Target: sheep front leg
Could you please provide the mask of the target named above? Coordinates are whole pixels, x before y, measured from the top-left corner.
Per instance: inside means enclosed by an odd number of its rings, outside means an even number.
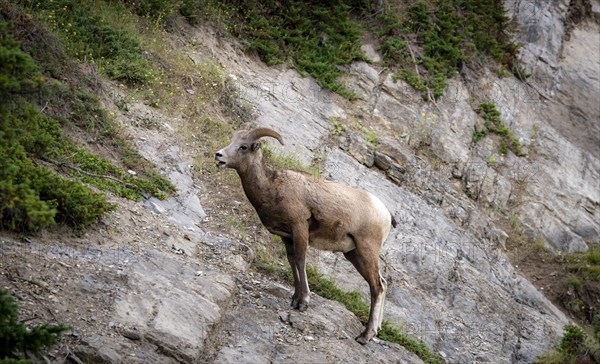
[[[291,306],[297,309],[298,303],[298,299],[300,290],[299,286],[300,280],[299,282],[299,277],[298,270],[296,266],[294,255],[294,246],[293,239],[289,238],[281,238],[285,245],[287,258],[292,272],[294,285],[294,293],[292,299]]]
[[[294,263],[292,266],[292,270],[296,269],[298,282],[295,286],[295,291],[292,306],[304,312],[307,308],[310,300],[310,293],[306,271],[306,257],[308,246],[308,240],[309,234],[308,223],[296,225],[292,230],[293,250]]]

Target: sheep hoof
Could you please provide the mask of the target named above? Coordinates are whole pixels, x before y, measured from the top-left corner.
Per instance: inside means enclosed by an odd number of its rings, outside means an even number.
[[[368,340],[361,335],[357,337],[356,336],[355,340],[362,345],[365,345],[370,341]]]
[[[375,332],[372,330],[366,330],[357,337],[355,339],[357,342],[363,345],[366,345],[372,338],[376,336],[376,332]]]
[[[303,312],[307,310],[308,306],[308,304],[306,303],[299,303],[298,308],[299,311]]]

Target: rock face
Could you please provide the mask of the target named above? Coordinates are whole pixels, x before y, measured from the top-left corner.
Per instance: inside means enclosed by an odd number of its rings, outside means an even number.
[[[145,258],[137,260],[128,268],[128,296],[118,298],[115,305],[114,319],[116,323],[125,328],[124,336],[131,338],[131,333],[152,343],[171,357],[182,362],[192,362],[200,356],[206,338],[212,326],[220,321],[222,312],[236,288],[232,275],[220,271],[210,270],[196,264],[183,264],[181,260],[157,251],[149,251]],[[161,273],[157,275],[155,267],[160,267]]]
[[[533,150],[539,154],[532,166],[534,182],[527,191],[532,194],[531,202],[522,207],[520,212],[527,225],[535,229],[539,229],[552,246],[560,250],[571,251],[586,250],[586,242],[598,241],[600,213],[598,208],[600,200],[598,183],[600,163],[597,157],[600,151],[600,102],[599,74],[600,60],[600,11],[597,2],[560,1],[551,3],[539,1],[516,2],[507,1],[505,6],[512,11],[520,26],[520,41],[524,43],[523,59],[532,75],[529,85],[535,85],[533,95],[539,91],[544,97],[544,102],[529,102],[529,107],[519,107],[526,113],[515,114],[515,121],[527,126],[527,119],[535,121],[537,135],[530,135]]]
[[[235,308],[224,319],[220,335],[210,339],[219,342],[214,354],[214,363],[270,363],[274,362],[295,363],[300,361],[310,363],[366,362],[379,363],[423,363],[418,357],[397,344],[381,342],[374,342],[366,347],[358,346],[354,339],[362,330],[362,326],[355,316],[348,311],[341,304],[314,296],[309,311],[304,313],[289,309],[289,303],[292,292],[287,288],[274,283],[252,280],[244,285],[244,292],[238,296]]]
[[[324,177],[373,192],[383,201],[398,221],[382,250],[382,271],[389,284],[384,316],[451,362],[529,363],[559,339],[566,317],[511,265],[506,256],[507,233],[493,222],[511,215],[523,224],[526,237],[543,240],[554,251],[581,251],[600,237],[599,92],[598,88],[600,51],[597,1],[587,8],[574,1],[506,0],[506,6],[519,25],[524,65],[533,76],[525,83],[514,78],[498,79],[493,72],[463,69],[436,105],[424,103],[420,95],[376,64],[380,57],[371,44],[363,47],[374,63],[357,62],[348,67],[347,85],[362,97],[352,103],[319,88],[315,82],[287,68],[269,68],[206,29],[195,29],[199,52],[216,57],[235,78],[241,96],[253,106],[257,124],[279,130],[286,142],[285,150],[308,164],[317,159],[322,164]],[[75,292],[66,303],[50,300],[46,309],[69,318],[68,324],[97,329],[71,333],[73,348],[67,352],[87,362],[119,363],[270,362],[323,362],[421,363],[419,359],[401,346],[376,341],[360,347],[353,339],[362,329],[360,322],[343,305],[313,295],[309,309],[302,313],[289,309],[290,289],[247,270],[254,254],[245,243],[204,231],[198,224],[207,216],[197,195],[208,193],[196,184],[185,148],[159,135],[174,131],[166,122],[158,130],[137,128],[133,134],[141,153],[159,166],[178,188],[179,195],[163,202],[152,198],[139,205],[127,203],[96,231],[97,241],[72,238],[73,246],[53,246],[51,251],[41,255],[31,245],[0,242],[7,266],[26,282],[50,281],[38,287],[44,294],[62,289]],[[503,119],[528,150],[528,158],[500,154],[493,137],[473,144],[472,129],[481,121],[475,109],[486,100],[498,105]],[[346,290],[358,290],[368,299],[368,285],[341,255],[310,250],[309,261]],[[135,104],[131,112],[152,120],[169,120],[169,116]],[[86,273],[64,282],[57,273],[80,269]],[[349,132],[338,129],[339,122],[349,127]]]
[[[431,204],[409,192],[400,189],[381,175],[368,173],[353,159],[336,151],[328,160],[338,166],[331,177],[368,190],[378,195],[386,205],[394,208],[399,225],[388,240],[382,253],[386,278],[389,283],[386,305],[387,317],[403,323],[413,336],[421,337],[437,351],[447,354],[451,361],[464,362],[532,362],[537,354],[534,349],[547,345],[547,332],[560,333],[565,317],[526,280],[517,274],[503,255],[501,247],[490,238],[478,239],[460,228]],[[367,296],[367,287],[349,263],[330,254],[319,253],[315,261],[321,271],[327,272],[347,289],[361,289]]]
[[[215,55],[237,77],[240,90],[255,107],[258,124],[279,130],[300,159],[310,163],[316,155],[324,162],[324,177],[372,191],[383,200],[399,222],[383,249],[386,277],[390,283],[386,312],[387,317],[401,324],[454,362],[531,362],[557,339],[568,319],[529,282],[518,274],[505,256],[506,233],[492,222],[499,217],[512,216],[520,221],[528,239],[542,239],[551,250],[580,251],[600,237],[598,137],[598,86],[598,29],[595,14],[574,24],[572,20],[573,6],[569,2],[507,1],[506,5],[521,27],[518,41],[524,43],[523,60],[525,68],[534,75],[525,83],[514,78],[498,79],[489,69],[475,72],[465,68],[436,105],[422,103],[421,96],[401,81],[396,82],[376,65],[358,62],[348,67],[347,85],[362,98],[352,104],[328,93],[315,91],[315,83],[292,72],[272,69],[255,64],[233,48],[225,48],[223,55]],[[502,113],[502,117],[528,151],[528,158],[500,154],[492,137],[473,145],[472,130],[480,121],[476,111],[480,102],[493,101]],[[322,252],[312,252],[312,262],[347,289],[358,289],[368,296],[366,284],[342,257]],[[329,141],[338,132],[331,119],[346,121],[357,120],[377,131],[377,150],[370,149],[364,138],[351,133],[342,138],[339,149]],[[414,152],[420,148],[428,148],[436,158],[426,159]],[[213,40],[204,38],[205,46],[211,49]],[[581,57],[584,49],[594,57]]]

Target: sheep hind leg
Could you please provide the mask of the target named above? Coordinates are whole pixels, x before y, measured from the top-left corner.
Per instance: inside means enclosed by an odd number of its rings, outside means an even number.
[[[382,327],[383,317],[384,312],[383,312],[385,305],[385,294],[387,290],[387,282],[380,273],[379,275],[379,279],[383,287],[383,291],[380,308],[379,313],[377,329],[378,329],[378,333],[380,331]]]
[[[381,276],[379,270],[379,255],[377,254],[372,257],[361,254],[355,249],[343,255],[350,261],[361,275],[367,282],[370,288],[371,304],[369,318],[365,329],[355,340],[364,345],[368,343],[378,332],[381,326],[381,322],[383,317],[383,307],[387,288],[384,280]]]
[[[294,255],[294,251],[293,240],[290,238],[282,238],[283,243],[284,242],[286,250],[286,254],[289,265],[290,263],[290,268],[292,272],[294,285],[294,292],[292,297],[291,306],[294,308],[298,308],[299,302],[299,294],[300,290],[299,285],[300,284],[299,277],[298,269],[297,269]]]

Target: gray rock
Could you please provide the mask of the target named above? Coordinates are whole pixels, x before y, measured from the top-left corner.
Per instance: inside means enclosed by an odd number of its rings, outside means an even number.
[[[390,180],[399,185],[401,185],[405,180],[405,175],[406,171],[403,167],[396,163],[392,163],[390,167],[387,171],[387,175]]]
[[[198,199],[199,190],[194,183],[193,178],[193,170],[189,167],[191,164],[178,145],[162,145],[155,142],[146,141],[140,147],[140,151],[145,157],[164,169],[168,171],[168,178],[177,189],[177,195],[171,196],[164,201],[154,197],[147,198],[143,203],[144,207],[160,215],[166,215],[173,224],[181,226],[185,228],[197,231],[201,231],[196,224],[202,221],[207,216]],[[158,140],[159,138],[149,139],[152,140]],[[166,149],[164,152],[160,149]]]
[[[135,327],[144,333],[144,338],[157,346],[160,350],[176,360],[187,362],[193,362],[200,356],[210,328],[221,320],[222,307],[235,291],[235,285],[230,275],[216,271],[206,271],[199,277],[195,273],[201,268],[195,264],[184,264],[176,257],[153,251],[146,259],[138,261],[130,267],[128,278],[129,292],[125,295],[117,298],[113,320],[126,327]]]
[[[375,156],[373,147],[365,141],[363,137],[354,133],[350,133],[346,139],[344,146],[343,146],[345,150],[357,160],[368,167],[372,167],[375,161]]]
[[[80,345],[75,348],[74,353],[82,360],[87,363],[114,364],[119,364],[123,362],[122,358],[113,348],[111,344],[101,337],[96,336],[92,336],[81,339],[84,345]]]
[[[371,44],[365,44],[361,46],[362,53],[363,52],[367,58],[368,59],[372,62],[379,62],[381,61],[381,57],[380,55],[375,48],[375,46]]]
[[[133,340],[138,340],[142,339],[142,333],[134,326],[129,326],[131,327],[127,327],[120,330],[121,335],[122,335],[127,338]]]
[[[390,169],[392,165],[392,159],[388,156],[380,152],[376,151],[374,157],[374,165],[378,168],[384,171],[386,171]]]
[[[355,316],[338,303],[326,300],[313,295],[310,306],[306,312],[291,310],[286,314],[278,310],[289,305],[289,300],[267,296],[257,303],[264,309],[257,309],[256,305],[250,302],[241,303],[236,312],[226,315],[222,329],[224,334],[217,339],[220,345],[215,354],[214,363],[236,363],[245,362],[260,363],[283,362],[311,362],[326,363],[353,362],[388,363],[392,362],[403,363],[423,363],[420,359],[399,345],[388,343],[383,344],[374,341],[363,347],[353,339],[363,327]],[[285,320],[281,317],[290,318]]]
[[[376,174],[365,174],[357,162],[342,153],[331,153],[328,162],[337,166],[332,178],[369,190],[381,198],[391,211],[397,211],[400,206],[406,213],[384,247],[383,254],[390,285],[385,311],[389,319],[402,322],[413,336],[422,337],[437,351],[443,351],[451,361],[468,361],[478,360],[494,362],[509,362],[518,342],[527,342],[528,352],[519,352],[528,362],[544,351],[548,331],[559,337],[566,318],[528,282],[517,274],[500,250],[504,236],[500,231],[490,230],[488,239],[497,241],[495,247],[489,246],[462,230],[419,198],[397,187]],[[325,272],[349,290],[360,289],[368,297],[367,286],[349,263],[321,253],[317,265],[319,270]],[[519,334],[528,325],[535,326],[543,322],[544,329],[531,334],[526,341]],[[492,316],[473,314],[475,312],[494,312]],[[518,296],[526,297],[527,304],[514,299]],[[497,284],[505,288],[498,291]]]
[[[80,290],[85,293],[96,293],[103,289],[103,284],[96,282],[90,275],[86,274],[82,279],[80,283]]]
[[[378,132],[378,152],[391,158],[390,168],[384,171],[365,168],[367,153],[357,139],[355,151],[333,149],[326,158],[324,174],[337,181],[367,189],[381,198],[399,222],[384,247],[384,271],[389,284],[386,318],[405,327],[452,362],[531,362],[561,336],[566,317],[511,266],[504,253],[506,234],[491,221],[499,215],[514,213],[526,228],[527,237],[541,236],[558,249],[582,249],[586,239],[598,239],[600,217],[597,182],[600,178],[600,164],[588,147],[567,131],[572,128],[570,110],[579,119],[598,126],[596,107],[585,107],[597,93],[588,81],[597,82],[597,57],[581,57],[582,44],[598,44],[595,25],[575,27],[570,41],[564,42],[564,24],[569,1],[548,2],[532,1],[504,1],[521,27],[524,66],[535,74],[527,83],[511,78],[499,79],[490,70],[472,71],[465,68],[462,79],[450,80],[447,92],[434,106],[423,102],[421,95],[402,81],[394,82],[390,74],[380,73],[376,65],[358,63],[348,67],[347,85],[362,97],[351,105],[326,92],[315,92],[314,80],[300,77],[292,71],[259,66],[241,53],[216,55],[226,67],[236,67],[240,88],[257,95],[248,99],[256,108],[258,124],[276,129],[290,142],[287,147],[308,164],[328,135],[327,117],[347,117],[358,111]],[[311,336],[319,342],[318,334],[289,335],[294,328],[281,321],[275,312],[271,322],[261,317],[262,325],[282,333],[281,341],[260,340],[260,325],[241,323],[250,333],[243,338],[227,341],[216,357],[225,363],[247,358],[258,361],[290,360],[301,354],[309,360],[330,361],[318,347],[315,353],[299,351],[293,343],[313,344],[304,337]],[[492,101],[501,109],[503,119],[529,151],[530,158],[518,158],[510,153],[487,166],[498,147],[493,136],[473,146],[471,133],[479,117],[474,109],[482,101]],[[347,290],[359,290],[368,298],[367,286],[351,265],[337,255],[319,252],[312,262]],[[580,84],[587,94],[571,110],[566,95]],[[573,45],[573,55],[560,54],[566,45]],[[558,97],[551,103],[541,101],[538,91],[549,98]],[[596,130],[581,121],[578,131]],[[379,159],[377,166],[387,168],[386,161]],[[512,208],[510,202],[520,202],[519,208]],[[280,90],[292,90],[293,98]],[[419,146],[418,154],[408,146]]]
[[[351,81],[347,83],[348,88],[357,94],[362,99],[368,100],[372,97],[373,91],[379,89],[380,80],[379,71],[374,68],[370,65],[364,62],[355,62],[348,66],[348,72],[352,77]]]

